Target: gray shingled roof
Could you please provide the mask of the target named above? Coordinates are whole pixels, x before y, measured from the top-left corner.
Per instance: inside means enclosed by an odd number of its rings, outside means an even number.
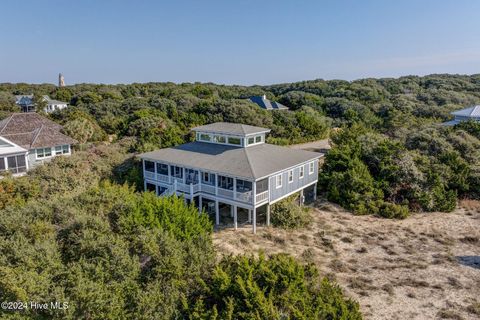
[[[159,161],[186,167],[221,173],[254,180],[268,176],[280,171],[314,159],[320,158],[324,154],[301,150],[293,150],[289,148],[268,144],[261,144],[244,148],[195,141],[175,147],[162,149],[145,153],[139,155],[142,159],[154,161]]]
[[[218,122],[210,124],[196,127],[191,130],[196,131],[200,131],[213,133],[217,133],[239,135],[244,135],[260,133],[266,132],[270,132],[270,129],[243,124],[222,122]]]
[[[288,110],[288,107],[285,106],[277,102],[273,101],[271,101],[264,96],[252,96],[254,97],[250,97],[250,101],[258,105],[262,108],[268,110]]]
[[[480,105],[475,105],[477,106],[474,106],[460,110],[452,112],[451,114],[453,115],[462,116],[471,117],[475,118],[480,117]]]
[[[31,112],[29,113],[15,113],[0,121],[0,136],[1,136],[26,149],[46,147],[51,147],[64,144],[75,144],[77,141],[60,132],[62,126],[36,113]]]

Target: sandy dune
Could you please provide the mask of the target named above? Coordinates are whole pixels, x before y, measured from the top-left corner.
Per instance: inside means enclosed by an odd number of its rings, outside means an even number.
[[[220,254],[258,253],[261,249],[268,254],[283,252],[289,253],[305,261],[314,262],[325,275],[336,280],[345,290],[347,294],[358,300],[366,319],[480,319],[480,202],[468,201],[454,213],[438,213],[418,214],[401,221],[390,220],[367,216],[354,216],[329,203],[316,203],[318,208],[314,210],[312,224],[307,229],[290,232],[274,228],[258,228],[258,235],[253,235],[249,226],[236,231],[226,229],[214,233],[214,242]]]

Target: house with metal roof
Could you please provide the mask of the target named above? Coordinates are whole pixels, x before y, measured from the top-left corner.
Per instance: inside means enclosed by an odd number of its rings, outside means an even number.
[[[61,155],[71,155],[71,145],[78,142],[61,132],[62,126],[36,113],[29,113],[15,113],[0,121],[0,136],[5,146],[5,152],[0,153],[0,170],[14,172],[21,170],[23,172],[38,165],[50,160],[55,157]],[[25,160],[17,159],[15,164],[9,157],[14,155],[18,157],[21,153]],[[5,167],[1,166],[3,160]]]
[[[277,102],[273,101],[270,100],[266,98],[266,94],[261,96],[254,96],[249,98],[250,101],[258,105],[260,108],[268,110],[288,110],[288,107],[285,106]]]
[[[454,117],[454,119],[450,121],[442,123],[444,124],[442,125],[451,126],[461,123],[460,122],[473,120],[474,121],[479,121],[480,123],[480,105],[477,105],[470,107],[460,110],[452,112],[451,113]]]
[[[319,160],[324,154],[268,144],[264,141],[270,129],[241,124],[220,122],[197,127],[192,129],[195,133],[195,141],[177,146],[140,154],[143,164],[144,185],[145,190],[152,191],[161,196],[176,194],[184,196],[187,202],[193,203],[199,208],[215,216],[215,224],[232,224],[236,229],[238,224],[251,223],[255,233],[258,213],[268,226],[270,222],[270,206],[280,200],[296,193],[300,194],[299,198],[302,204],[305,198],[315,199],[318,176]]]
[[[36,112],[36,105],[34,101],[34,94],[30,95],[16,95],[16,104],[21,108],[22,112]],[[61,110],[68,107],[68,103],[62,101],[51,99],[48,95],[44,95],[41,99],[47,103],[43,111],[47,113],[53,112],[57,110]]]

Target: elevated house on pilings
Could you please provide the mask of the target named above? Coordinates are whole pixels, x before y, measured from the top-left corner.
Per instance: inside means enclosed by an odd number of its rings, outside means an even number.
[[[323,154],[273,145],[265,143],[265,138],[270,129],[234,123],[214,123],[193,128],[196,135],[196,141],[173,147],[140,154],[143,163],[144,183],[145,190],[153,191],[160,196],[166,196],[174,194],[183,195],[188,203],[193,202],[198,208],[215,216],[216,225],[232,223],[235,229],[240,224],[251,223],[255,234],[259,216],[268,226],[270,222],[270,206],[280,200],[296,193],[300,194],[300,201],[316,199],[319,161]]]

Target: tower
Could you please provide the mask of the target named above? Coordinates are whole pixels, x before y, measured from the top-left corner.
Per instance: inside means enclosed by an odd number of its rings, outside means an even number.
[[[59,87],[63,87],[65,86],[65,82],[64,77],[60,72],[59,74],[58,81],[58,85]]]

